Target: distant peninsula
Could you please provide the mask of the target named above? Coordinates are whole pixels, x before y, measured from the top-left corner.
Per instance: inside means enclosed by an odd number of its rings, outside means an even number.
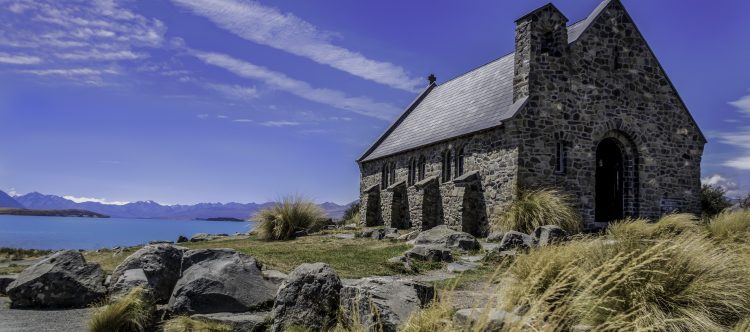
[[[225,221],[240,222],[244,222],[248,221],[243,219],[231,217],[213,217],[211,218],[196,218],[196,220],[213,221]]]
[[[34,210],[30,209],[8,208],[0,208],[0,215],[13,215],[26,216],[69,217],[77,217],[100,218],[108,218],[110,216],[86,210],[78,209],[47,210]]]

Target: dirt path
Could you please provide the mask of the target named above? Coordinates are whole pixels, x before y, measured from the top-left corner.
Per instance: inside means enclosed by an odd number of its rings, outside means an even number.
[[[85,331],[86,327],[86,323],[91,313],[91,309],[50,310],[30,310],[8,309],[9,299],[6,297],[0,297],[0,332],[74,332]]]

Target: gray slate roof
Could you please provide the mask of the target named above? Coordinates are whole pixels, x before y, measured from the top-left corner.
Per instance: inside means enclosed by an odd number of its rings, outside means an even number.
[[[433,88],[426,90],[424,98],[415,100],[416,106],[412,105],[401,116],[373,145],[359,160],[368,161],[424,146],[501,125],[503,120],[511,118],[523,105],[526,99],[513,103],[514,53],[511,53]],[[568,27],[568,40],[570,44],[578,39],[583,32],[595,19],[611,0],[605,0],[585,19]]]

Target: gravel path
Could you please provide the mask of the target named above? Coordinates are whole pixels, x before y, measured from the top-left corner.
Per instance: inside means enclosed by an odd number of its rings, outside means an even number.
[[[90,315],[90,309],[50,310],[30,310],[8,309],[9,299],[6,297],[0,297],[0,332],[74,332],[85,331],[86,323]]]

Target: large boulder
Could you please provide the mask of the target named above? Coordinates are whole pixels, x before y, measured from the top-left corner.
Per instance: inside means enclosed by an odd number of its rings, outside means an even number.
[[[266,331],[267,323],[270,317],[270,312],[266,311],[262,311],[260,312],[232,313],[197,314],[190,316],[191,318],[210,323],[215,323],[227,325],[235,332],[255,332]]]
[[[433,286],[411,280],[394,277],[371,277],[361,279],[353,284],[345,285],[341,290],[341,306],[343,322],[346,326],[351,326],[355,319],[368,331],[378,331],[389,332],[396,331],[408,318],[412,313],[430,303],[434,297],[434,290]]]
[[[16,280],[10,283],[6,290],[13,308],[74,308],[85,307],[101,299],[106,293],[106,289],[103,284],[105,276],[99,264],[86,262],[82,254],[76,251],[67,250],[58,252],[47,257],[26,269],[18,275]]]
[[[480,244],[475,237],[470,234],[453,230],[444,225],[440,225],[420,233],[412,242],[416,245],[424,245],[443,246],[452,249],[457,249],[467,251],[480,249]]]
[[[391,235],[397,238],[398,234],[398,230],[395,228],[366,228],[360,233],[360,237],[366,238],[370,238],[380,240],[384,238],[388,235]]]
[[[186,249],[168,244],[147,245],[129,256],[113,271],[109,288],[110,293],[117,295],[125,294],[135,287],[144,287],[149,289],[157,303],[164,303],[168,301],[175,285],[180,276],[182,255]]]
[[[527,234],[515,231],[509,231],[504,234],[497,251],[505,251],[518,248],[519,249],[528,249],[537,244],[535,238]]]
[[[3,275],[1,276],[0,277],[0,296],[4,296],[8,294],[6,294],[6,289],[9,284],[16,280],[16,276],[7,275]]]
[[[280,286],[272,312],[273,324],[270,331],[284,331],[293,326],[301,326],[313,331],[323,331],[336,324],[339,305],[339,294],[342,284],[340,279],[331,267],[323,263],[315,263],[313,264],[303,264],[294,269],[289,275],[286,281]]]
[[[500,231],[493,231],[487,236],[486,240],[489,242],[500,242],[502,239],[504,235],[504,232]]]
[[[231,249],[200,249],[184,251],[182,261],[182,276],[176,284],[169,300],[168,307],[171,312],[178,314],[202,314],[224,312],[244,312],[263,307],[267,307],[273,302],[277,288],[273,283],[265,279],[261,271],[262,266],[255,258],[237,252]]]
[[[568,234],[565,230],[558,226],[554,225],[544,225],[536,228],[533,234],[539,246],[545,246],[551,244],[558,243],[564,241],[568,238]]]
[[[463,327],[464,330],[500,331],[506,323],[513,324],[521,319],[515,314],[492,308],[470,308],[456,311],[453,318],[454,323],[459,326]]]
[[[436,262],[452,262],[452,257],[450,249],[441,246],[429,245],[418,245],[405,252],[404,256],[410,259],[425,261]]]

